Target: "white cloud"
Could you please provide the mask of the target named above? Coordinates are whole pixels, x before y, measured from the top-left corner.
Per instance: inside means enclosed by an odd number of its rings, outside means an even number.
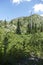
[[[28,2],[32,0],[11,0],[13,4],[14,3],[19,4],[22,2],[27,1]]]
[[[18,5],[21,1],[22,3],[22,0],[12,0],[12,3],[16,3],[17,4],[18,2]]]
[[[42,16],[43,16],[43,14],[39,15]]]
[[[40,0],[42,1],[43,1],[43,0]]]
[[[33,8],[34,10],[34,12],[39,12],[39,11],[43,12],[43,4],[39,3],[41,4],[35,4]]]

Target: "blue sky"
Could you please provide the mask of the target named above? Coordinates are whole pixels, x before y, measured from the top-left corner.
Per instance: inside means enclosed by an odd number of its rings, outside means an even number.
[[[32,14],[36,13],[41,15],[42,17],[43,15],[43,0],[0,0],[0,21],[2,18],[2,20],[6,19],[7,20],[11,20],[11,19],[25,16],[29,16],[31,13],[32,10]]]

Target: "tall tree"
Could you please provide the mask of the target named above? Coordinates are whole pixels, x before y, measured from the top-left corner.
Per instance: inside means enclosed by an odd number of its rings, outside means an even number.
[[[7,36],[5,36],[3,41],[4,53],[2,60],[2,65],[4,65],[6,62],[7,58],[6,54],[7,56],[6,52],[8,45],[8,40]]]
[[[27,34],[30,33],[31,33],[31,28],[30,23],[28,23],[27,28]]]
[[[21,34],[20,23],[18,18],[17,26],[16,33],[17,34]]]
[[[40,25],[41,24],[40,28],[40,32],[43,32],[43,23],[41,21]]]
[[[25,39],[23,42],[23,50],[25,50]]]
[[[35,28],[34,29],[36,34],[37,30],[37,24],[35,22]]]
[[[4,25],[5,29],[7,26],[7,22],[8,21],[4,20]]]
[[[12,20],[10,21],[11,27],[13,25],[13,21]]]
[[[35,25],[33,21],[32,22],[32,33],[36,32],[35,31],[34,28],[35,30]]]
[[[0,28],[2,25],[2,21],[0,21]]]
[[[6,55],[6,50],[8,46],[8,39],[5,35],[4,41],[3,39],[4,51],[4,55]]]

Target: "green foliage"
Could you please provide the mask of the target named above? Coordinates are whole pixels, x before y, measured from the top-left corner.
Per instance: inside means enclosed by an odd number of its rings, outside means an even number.
[[[30,22],[27,26],[27,32],[28,34],[31,33],[31,29]]]
[[[43,23],[41,21],[40,25],[41,24],[40,28],[40,32],[43,32]]]
[[[4,23],[5,29],[7,26],[7,21],[5,19]]]
[[[21,34],[20,25],[20,23],[18,19],[17,26],[16,33],[19,34]]]
[[[0,48],[0,55],[1,55],[1,53],[2,53],[1,59],[5,59],[3,60],[3,64],[5,64],[5,63],[9,65],[9,63],[8,62],[10,62],[11,64],[15,64],[16,65],[16,62],[17,64],[20,62],[20,59],[22,61],[22,59],[28,58],[27,57],[30,57],[33,51],[35,57],[39,57],[42,58],[43,57],[43,36],[42,35],[43,33],[28,34],[28,35],[25,35],[26,34],[18,35],[11,32],[8,33],[8,32],[6,36],[4,36],[5,35],[5,33],[3,35],[3,36],[0,41],[1,41],[1,43],[3,43],[3,44],[0,44],[0,45],[2,45],[2,47]],[[3,58],[3,53],[1,52],[3,48],[3,45],[4,45],[4,48],[5,50],[3,50],[5,53],[4,53],[5,55],[4,55],[4,58]],[[1,35],[2,35],[2,34]],[[3,39],[2,38],[3,38]],[[1,40],[2,40],[2,41]],[[5,48],[6,48],[6,49]],[[6,60],[5,60],[6,59]]]
[[[29,64],[29,65],[32,65],[33,63],[35,63],[35,62],[33,62],[33,60],[32,61],[27,60],[32,57],[33,58],[34,57],[40,58],[43,59],[43,31],[42,31],[42,28],[43,28],[42,24],[41,25],[42,27],[39,27],[39,24],[37,24],[37,21],[35,22],[35,16],[36,16],[37,19],[39,16],[36,15],[32,15],[32,17],[34,20],[32,21],[32,30],[31,30],[31,25],[28,19],[30,19],[31,16],[28,18],[28,17],[22,18],[22,19],[17,20],[17,22],[15,22],[15,24],[14,24],[16,26],[16,28],[14,27],[13,29],[12,26],[13,26],[12,22],[11,23],[12,25],[9,24],[6,24],[6,22],[5,22],[5,25],[2,26],[0,26],[0,65],[19,65],[20,64],[20,65],[25,65],[27,63],[27,65]],[[36,61],[36,65],[42,65],[42,61],[40,62],[40,61]],[[27,34],[25,34],[25,32],[24,33],[22,32],[23,34],[21,34],[21,30],[26,31],[26,33],[28,33],[28,35]],[[39,32],[39,30],[41,29],[41,32]],[[6,25],[8,25],[6,29]],[[38,27],[39,27],[39,30],[38,30]],[[16,31],[16,33],[13,32]],[[33,34],[31,34],[31,31]],[[22,23],[21,21],[23,21]],[[20,27],[20,25],[22,26]],[[18,34],[20,34],[19,36]],[[14,23],[14,21],[13,22]],[[16,24],[18,24],[16,25]],[[26,19],[26,20],[25,20]],[[24,20],[25,20],[25,21]],[[21,24],[20,24],[21,23]],[[27,27],[27,28],[26,27]],[[15,29],[14,28],[15,28]],[[38,31],[37,31],[38,30]],[[35,60],[34,60],[35,61]],[[35,65],[35,64],[34,65]]]
[[[35,28],[34,29],[37,34],[37,24],[35,22]]]
[[[6,36],[3,41],[4,51],[4,55],[6,55],[6,50],[8,46],[8,38]]]

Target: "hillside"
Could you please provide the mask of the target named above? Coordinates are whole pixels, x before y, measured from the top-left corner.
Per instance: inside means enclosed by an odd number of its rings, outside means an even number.
[[[26,30],[27,26],[28,23],[32,21],[33,22],[37,24],[39,26],[42,21],[43,24],[43,17],[39,15],[35,14],[33,14],[33,15],[25,17],[20,17],[20,18],[13,19],[9,22],[7,22],[7,29],[8,31],[12,30],[10,31],[15,31],[15,30],[17,26],[18,19],[19,19],[20,24],[21,28],[21,31],[24,32]],[[4,26],[5,22],[1,20],[0,23],[0,27],[4,28]]]
[[[27,22],[31,21],[31,17],[33,22],[34,21],[36,23],[42,22],[43,21],[43,17],[39,15],[35,14],[32,15],[27,17],[21,17],[16,19],[10,20],[13,21],[14,25],[15,23],[15,26],[18,20],[19,18],[19,20],[23,25],[27,24]]]
[[[10,22],[5,21],[7,20],[2,21],[1,19],[0,24],[0,57],[1,61],[0,59],[0,65],[29,65],[27,64],[32,65],[43,65],[43,24],[42,25],[41,23],[43,23],[43,21],[43,17],[40,16],[36,14],[33,15],[28,17],[23,17],[11,20]],[[26,26],[29,25],[27,24],[31,22],[34,23],[32,22],[37,23],[35,25],[37,24],[37,26],[32,25],[34,26],[32,26],[32,30],[30,25],[30,27]],[[28,32],[25,31],[29,30],[28,31]],[[40,23],[41,25],[40,27]]]

